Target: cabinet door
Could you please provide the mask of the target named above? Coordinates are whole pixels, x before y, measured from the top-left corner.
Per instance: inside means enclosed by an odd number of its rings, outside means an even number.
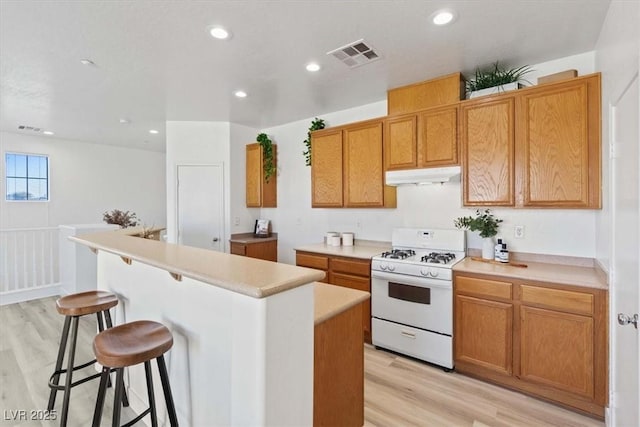
[[[529,381],[588,397],[593,399],[594,393],[594,346],[593,319],[590,317],[537,308],[522,306],[520,313],[521,322],[520,343],[520,379]]]
[[[249,257],[271,261],[277,262],[277,240],[272,240],[264,242],[251,243],[247,245],[246,256]]]
[[[513,304],[498,302],[461,295],[456,295],[455,304],[455,331],[454,336],[455,358],[456,362],[461,361],[508,375],[512,375],[512,354],[513,350],[512,341]]]
[[[351,275],[331,272],[329,279],[329,283],[334,285],[346,287],[367,292],[371,292],[371,288],[370,279]],[[365,339],[366,342],[371,342],[371,303],[369,299],[361,303],[363,311],[362,321]]]
[[[246,207],[261,207],[262,179],[262,151],[259,144],[250,144],[246,146]]]
[[[518,204],[527,207],[600,208],[600,104],[599,75],[589,79],[569,82],[536,91],[532,91],[518,97],[517,116],[518,135],[516,148],[518,169]]]
[[[457,125],[457,119],[458,107],[449,107],[447,108],[426,111],[418,115],[418,136],[417,141],[418,163],[418,167],[426,167],[458,164]]]
[[[385,120],[384,125],[384,150],[385,170],[411,169],[417,167],[416,134],[416,125],[417,121],[415,115],[409,115]]]
[[[335,130],[312,135],[312,207],[341,207],[343,204],[343,163],[342,130]]]
[[[239,243],[235,242],[230,242],[230,253],[232,254],[244,256],[246,255],[246,245],[244,244]]]
[[[351,126],[344,129],[344,207],[380,207],[384,205],[384,184],[382,142],[382,121]]]
[[[468,206],[514,206],[514,97],[502,97],[496,100],[486,99],[464,105],[461,110],[461,133],[463,176],[463,205]]]

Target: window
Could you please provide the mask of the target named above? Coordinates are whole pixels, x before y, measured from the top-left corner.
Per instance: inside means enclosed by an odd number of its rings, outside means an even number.
[[[6,188],[5,199],[15,201],[49,201],[48,156],[9,153],[5,153]]]

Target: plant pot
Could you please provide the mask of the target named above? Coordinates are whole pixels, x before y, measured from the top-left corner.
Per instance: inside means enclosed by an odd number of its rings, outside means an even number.
[[[470,92],[469,99],[470,99],[482,96],[494,94],[512,90],[517,90],[522,85],[517,82],[514,82],[506,84],[492,87],[475,91]]]
[[[485,259],[493,260],[494,258],[495,242],[493,237],[485,237],[487,238],[483,238],[482,245],[482,258]]]

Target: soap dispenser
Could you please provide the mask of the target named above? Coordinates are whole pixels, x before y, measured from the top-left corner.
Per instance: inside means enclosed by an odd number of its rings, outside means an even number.
[[[500,261],[501,257],[502,245],[502,239],[498,238],[500,239],[497,239],[497,244],[495,245],[494,252],[494,260],[496,261]]]

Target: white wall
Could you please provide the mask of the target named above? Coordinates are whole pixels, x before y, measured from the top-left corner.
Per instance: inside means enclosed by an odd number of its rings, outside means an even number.
[[[0,200],[0,229],[57,226],[61,224],[101,223],[103,212],[114,209],[133,211],[147,225],[162,225],[166,224],[165,207],[165,157],[163,153],[37,136],[0,132],[0,175],[4,186],[5,152],[11,152],[41,154],[49,156],[50,179],[50,202],[6,202],[2,188]]]
[[[617,100],[638,68],[640,44],[640,29],[639,3],[634,1],[613,1],[610,6],[596,46],[596,69],[602,72],[602,163],[603,195],[603,210],[597,214],[596,239],[597,244],[596,253],[597,259],[605,268],[609,269],[609,258],[611,250],[611,235],[610,182],[610,139],[609,106]]]
[[[272,220],[274,231],[278,232],[279,262],[295,263],[294,247],[306,244],[321,242],[325,231],[353,231],[359,239],[390,241],[393,227],[407,226],[451,228],[456,217],[473,213],[474,209],[462,209],[461,204],[461,190],[459,182],[440,185],[398,188],[398,207],[394,209],[311,209],[311,193],[310,168],[304,165],[303,144],[312,118],[263,130],[278,146],[278,208],[262,209],[261,216]],[[595,231],[597,210],[552,210],[494,209],[495,213],[505,221],[499,234],[505,237],[512,251],[590,257],[595,257]],[[531,66],[537,71],[527,77],[534,84],[538,76],[575,68],[581,76],[595,71],[594,52],[586,53]],[[356,108],[323,115],[328,127],[386,115],[386,100]],[[525,238],[517,240],[513,238],[513,225],[523,225],[525,229]],[[468,247],[481,248],[481,242],[475,233],[468,233]]]
[[[245,145],[254,141],[257,134],[256,130],[244,126],[223,122],[168,121],[166,125],[167,145],[166,160],[167,182],[166,186],[167,202],[167,237],[169,242],[177,242],[176,210],[177,206],[176,175],[178,165],[197,165],[221,163],[224,169],[224,249],[229,250],[228,238],[232,232],[253,230],[253,221],[259,216],[259,210],[254,209],[253,215],[246,207],[244,199],[245,191]]]

